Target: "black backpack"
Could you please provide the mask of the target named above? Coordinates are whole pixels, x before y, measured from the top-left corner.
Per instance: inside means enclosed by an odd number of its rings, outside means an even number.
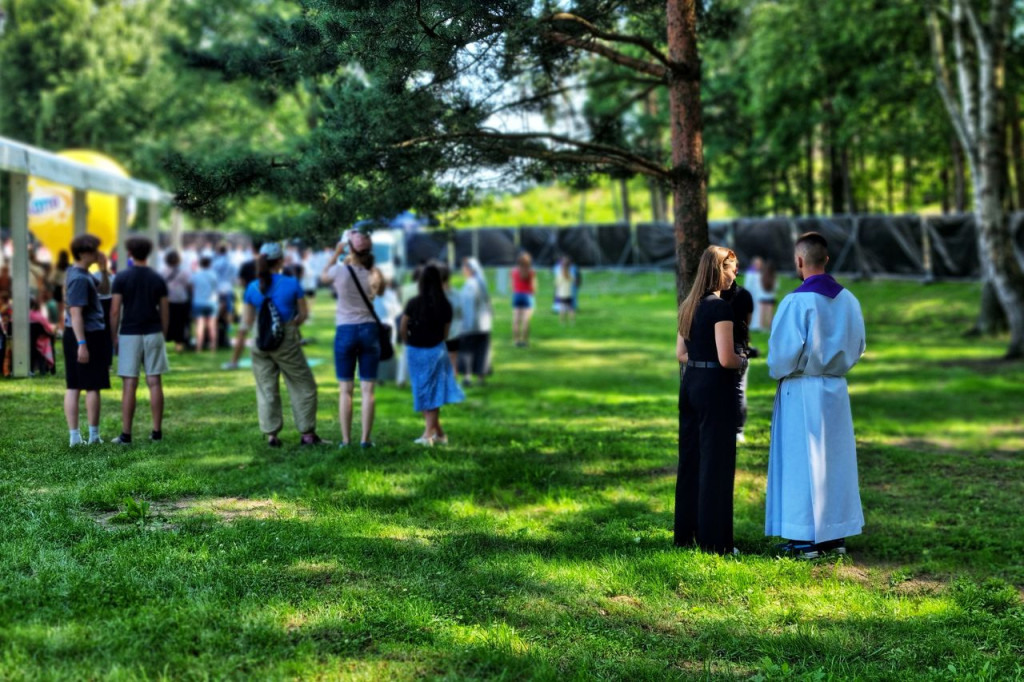
[[[261,351],[273,351],[280,347],[283,340],[285,331],[281,316],[276,306],[272,301],[269,295],[266,295],[259,309],[257,323],[256,346]]]

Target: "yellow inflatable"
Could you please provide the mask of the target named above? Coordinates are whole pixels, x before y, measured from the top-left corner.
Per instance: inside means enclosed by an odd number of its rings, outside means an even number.
[[[73,234],[73,188],[33,177],[29,179],[29,229],[39,242],[52,254],[54,261],[61,250],[68,250]],[[118,200],[117,196],[95,192],[86,192],[87,216],[87,232],[100,238],[102,250],[109,252],[117,243]],[[85,150],[66,150],[57,155],[127,178],[127,172],[113,160],[101,154]],[[135,204],[134,199],[129,199],[129,224],[133,220]]]

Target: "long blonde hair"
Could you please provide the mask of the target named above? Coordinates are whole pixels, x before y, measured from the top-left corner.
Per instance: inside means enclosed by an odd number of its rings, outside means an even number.
[[[705,296],[714,291],[720,291],[724,286],[724,267],[728,261],[737,262],[736,254],[728,248],[713,245],[708,247],[702,255],[698,267],[696,276],[688,294],[680,306],[678,317],[678,332],[685,339],[689,339],[693,320],[700,302]]]

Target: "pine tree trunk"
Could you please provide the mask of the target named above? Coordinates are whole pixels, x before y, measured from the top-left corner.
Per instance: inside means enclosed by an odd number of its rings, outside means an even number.
[[[807,212],[808,217],[816,214],[815,182],[814,171],[814,133],[812,128],[808,134],[807,139],[805,157],[805,188]]]
[[[893,160],[891,155],[887,155],[885,163],[886,176],[886,196],[888,212],[891,215],[895,214],[894,195],[894,175]]]
[[[858,208],[853,188],[850,158],[848,146],[844,146],[841,153],[842,169],[843,191],[844,202],[846,209],[845,213],[854,214],[858,213]]]
[[[701,71],[696,32],[697,0],[667,0],[667,34],[670,60],[672,64],[669,87],[672,158],[673,219],[675,230],[677,261],[677,298],[681,302],[693,281],[701,255],[708,246],[707,197],[702,138],[702,113],[700,97]]]
[[[915,179],[913,159],[908,152],[903,155],[904,163],[904,186],[903,190],[904,198],[904,204],[909,212],[914,209],[913,193],[914,191]]]
[[[628,226],[632,224],[632,217],[630,203],[630,194],[628,184],[628,178],[623,177],[619,179],[621,202],[622,200],[622,213],[623,223]]]
[[[844,187],[841,156],[841,151],[831,139],[829,142],[829,185],[831,201],[831,211],[832,215],[841,215],[844,211]]]

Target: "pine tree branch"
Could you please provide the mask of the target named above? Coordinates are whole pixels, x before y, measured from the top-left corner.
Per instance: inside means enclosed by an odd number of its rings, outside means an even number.
[[[462,141],[512,142],[525,143],[546,141],[576,148],[580,152],[570,152],[526,146],[502,146],[494,147],[512,156],[535,158],[560,158],[568,161],[567,154],[583,154],[589,157],[603,159],[601,162],[629,169],[642,174],[668,179],[669,173],[667,169],[656,162],[616,146],[584,141],[550,133],[505,133],[479,129],[467,132],[422,136],[398,143],[392,146],[401,149],[431,143],[455,142]]]
[[[656,87],[664,85],[664,81],[641,78],[624,79],[616,76],[611,76],[606,78],[566,86],[546,91],[518,100],[504,104],[494,109],[489,113],[494,114],[510,109],[540,101],[576,90],[625,81],[634,84],[647,86],[645,93]]]
[[[640,37],[605,31],[580,16],[569,13],[561,12],[548,17],[546,21],[552,23],[562,21],[572,22],[578,24],[596,38],[613,42],[635,45],[643,49],[668,68],[674,68],[667,55],[657,48],[652,42]]]
[[[667,83],[670,70],[667,66],[635,58],[613,49],[594,40],[586,40],[555,31],[549,31],[542,34],[544,38],[553,42],[585,50],[603,57],[622,66],[663,79]]]
[[[510,156],[540,160],[549,163],[591,164],[597,166],[612,166],[650,177],[655,177],[665,181],[670,180],[670,174],[665,170],[652,171],[651,167],[645,164],[635,164],[616,157],[578,152],[568,152],[552,150],[528,149],[517,147],[507,147],[499,146],[494,149]]]

